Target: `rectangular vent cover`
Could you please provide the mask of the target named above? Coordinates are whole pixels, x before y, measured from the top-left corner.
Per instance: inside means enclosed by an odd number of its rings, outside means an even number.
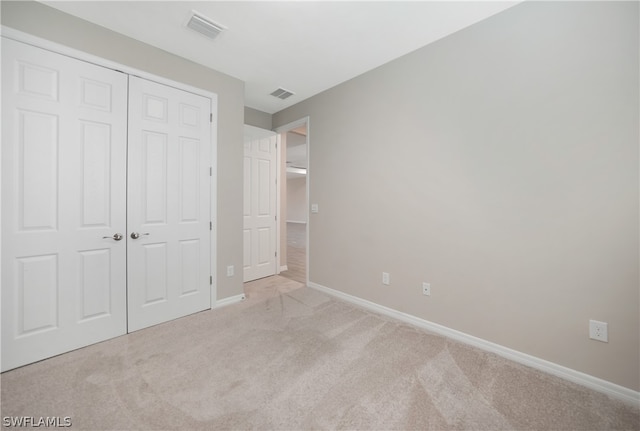
[[[226,29],[225,27],[221,25],[214,22],[196,11],[192,11],[192,16],[186,25],[193,30],[198,32],[211,39],[215,39],[218,35]]]
[[[282,88],[278,88],[278,89],[271,93],[270,92],[271,95],[283,100],[295,94],[295,93],[292,92]]]

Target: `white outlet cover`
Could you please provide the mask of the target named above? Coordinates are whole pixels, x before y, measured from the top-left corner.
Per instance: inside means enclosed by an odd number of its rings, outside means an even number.
[[[422,287],[423,291],[423,295],[428,296],[430,296],[430,291],[431,293],[430,287],[430,283],[423,282]]]
[[[227,265],[227,276],[230,277],[234,275],[234,267],[233,265],[229,265],[228,267]]]
[[[382,283],[385,285],[389,285],[390,283],[390,274],[386,272],[383,272],[382,275]]]
[[[317,213],[319,212],[318,205],[319,204],[312,204],[311,207],[311,212],[313,213]]]
[[[589,337],[592,339],[603,342],[608,342],[608,324],[605,322],[590,320],[589,323]]]

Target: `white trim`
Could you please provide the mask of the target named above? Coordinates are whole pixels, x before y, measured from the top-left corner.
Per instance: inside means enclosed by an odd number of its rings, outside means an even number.
[[[311,132],[310,115],[278,127],[274,129],[278,134],[285,133],[291,130],[306,124],[307,133],[306,134],[306,155],[307,159],[306,190],[305,196],[306,202],[307,218],[306,241],[305,246],[306,250],[305,259],[306,284],[309,285],[310,263],[309,255],[310,241],[310,230],[311,220],[309,216],[310,188],[311,179],[310,148],[310,136]],[[278,207],[280,206],[280,202],[278,199]]]
[[[288,220],[286,220],[286,223],[302,224],[306,224],[308,222],[304,221]]]
[[[230,305],[232,305],[240,302],[246,299],[245,294],[240,294],[238,295],[237,295],[218,300],[216,301],[214,309],[216,309]]]
[[[218,118],[218,107],[217,94],[215,98],[211,97],[211,110],[213,121],[210,125],[211,129],[211,138],[210,165],[214,174],[210,178],[210,220],[212,224],[212,228],[210,232],[210,271],[212,279],[210,294],[210,303],[213,308],[217,301],[217,249],[218,241],[217,208],[217,200],[218,192],[217,187],[218,183],[217,156],[217,140]]]
[[[214,225],[210,235],[210,274],[214,281],[211,285],[211,296],[210,305],[212,309],[216,303],[217,287],[216,281],[217,277],[217,227],[215,223],[217,219],[217,138],[218,116],[218,95],[213,92],[146,72],[82,51],[2,25],[0,29],[2,37],[60,54],[69,57],[85,62],[149,80],[157,83],[202,96],[211,100],[211,111],[214,121],[210,124],[211,130],[211,150],[210,165],[214,170],[216,175],[211,175],[210,204],[211,220]]]
[[[284,265],[280,266],[280,272],[288,271],[288,267],[287,265]]]
[[[281,173],[283,160],[282,159],[282,151],[283,151],[281,135],[275,132],[277,141],[276,152],[276,216],[277,220],[276,227],[276,275],[283,271],[281,264],[282,258],[282,249],[281,238],[282,234],[281,229],[281,224],[282,216],[281,206],[282,192],[281,194],[282,182]]]
[[[522,352],[434,323],[403,312],[398,311],[355,296],[308,281],[306,286],[377,313],[385,315],[443,336],[500,356],[513,361],[581,385],[627,403],[635,407],[640,404],[640,392],[604,380]]]

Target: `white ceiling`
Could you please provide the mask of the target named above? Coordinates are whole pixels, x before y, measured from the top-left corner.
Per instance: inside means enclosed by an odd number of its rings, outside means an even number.
[[[354,1],[145,1],[43,1],[45,4],[245,81],[245,105],[269,113],[276,112],[510,7],[519,1],[477,1]],[[217,39],[211,40],[185,27],[193,9],[228,28]],[[269,95],[279,86],[296,93],[284,101]]]

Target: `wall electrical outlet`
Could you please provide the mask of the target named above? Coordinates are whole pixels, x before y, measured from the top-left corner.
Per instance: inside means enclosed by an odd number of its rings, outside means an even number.
[[[422,285],[422,287],[423,295],[428,296],[430,296],[431,291],[430,287],[430,283],[423,282]]]
[[[228,265],[227,268],[227,277],[231,277],[234,276],[234,266],[232,265]]]
[[[606,322],[602,322],[593,320],[589,320],[589,337],[592,339],[603,342],[608,342],[608,325]]]
[[[386,272],[383,272],[382,275],[382,284],[387,285],[391,284],[390,283],[390,274]]]

